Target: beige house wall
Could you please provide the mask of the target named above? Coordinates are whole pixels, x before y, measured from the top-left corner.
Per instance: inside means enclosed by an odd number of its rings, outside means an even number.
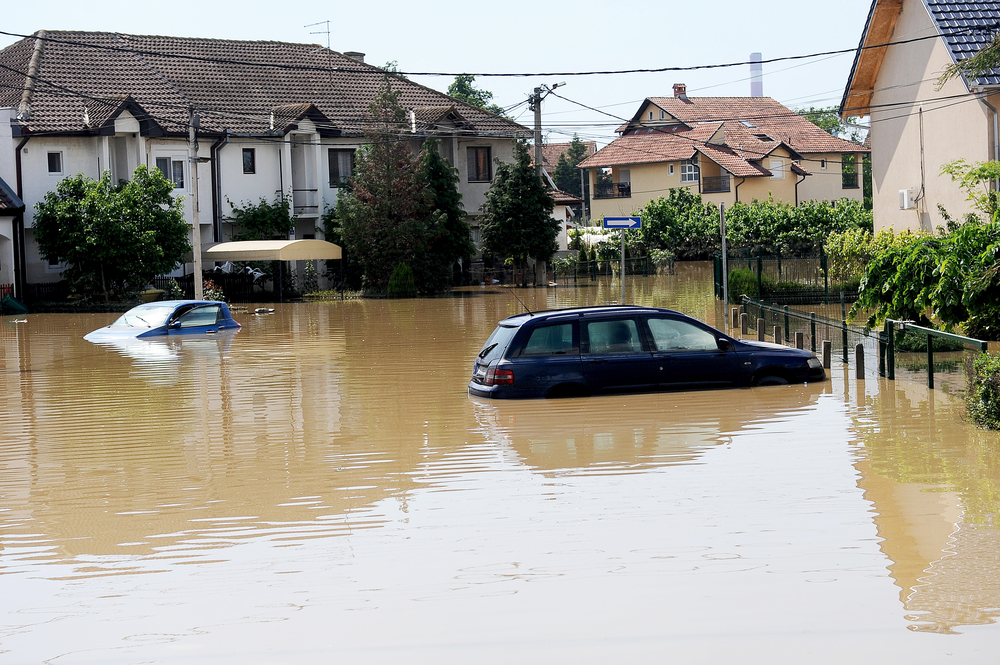
[[[946,46],[940,38],[889,46],[877,78],[871,101],[874,208],[874,229],[886,228],[930,231],[944,224],[937,205],[943,206],[952,217],[959,217],[972,210],[964,193],[947,175],[941,175],[941,166],[960,157],[971,163],[991,159],[991,114],[986,106],[971,95],[961,80],[952,80],[936,91],[936,79],[951,59]],[[898,41],[936,34],[936,30],[921,0],[904,0],[891,40]],[[914,209],[899,209],[899,191],[910,189],[917,200]]]
[[[610,216],[627,216],[636,214],[648,203],[658,198],[669,196],[669,189],[685,187],[695,194],[699,194],[699,182],[680,182],[681,162],[614,166],[611,170],[613,182],[621,182],[622,170],[628,170],[631,187],[631,197],[591,199],[589,209],[592,220]],[[730,206],[737,201],[749,202],[755,199],[766,200],[772,196],[774,200],[795,204],[795,183],[803,177],[791,172],[791,157],[785,150],[777,150],[763,160],[763,166],[769,167],[771,160],[781,161],[783,178],[757,177],[745,178],[730,176],[730,192],[702,193],[702,200],[717,206],[722,203]],[[702,177],[714,177],[727,173],[718,165],[699,153],[699,165]],[[591,191],[595,191],[597,169],[588,169]],[[669,172],[673,165],[673,175]]]
[[[809,153],[802,156],[801,165],[811,173],[799,186],[799,194],[798,199],[800,203],[811,200],[834,201],[845,198],[861,201],[863,197],[863,191],[861,174],[862,160],[861,154],[845,153]],[[843,188],[842,163],[855,160],[858,188]]]

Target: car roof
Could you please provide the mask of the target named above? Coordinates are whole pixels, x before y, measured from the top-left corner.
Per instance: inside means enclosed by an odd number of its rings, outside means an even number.
[[[608,305],[545,310],[514,315],[503,319],[500,323],[507,326],[519,326],[558,318],[595,316],[611,314],[623,314],[652,313],[685,316],[683,313],[668,309],[633,305]]]

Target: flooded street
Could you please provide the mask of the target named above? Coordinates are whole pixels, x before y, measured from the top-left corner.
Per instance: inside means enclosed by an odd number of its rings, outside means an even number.
[[[1000,626],[1000,436],[964,424],[961,399],[947,390],[928,391],[917,372],[890,383],[871,372],[861,382],[835,358],[830,381],[802,386],[492,403],[466,395],[473,357],[498,320],[521,310],[510,291],[473,289],[448,299],[285,304],[264,317],[235,312],[244,329],[234,336],[149,342],[116,349],[89,344],[81,336],[116,316],[47,314],[0,318],[0,663],[501,663],[694,663],[995,662]],[[627,294],[631,303],[673,307],[721,328],[726,314],[713,297],[711,264],[679,264],[677,275],[635,279]],[[615,302],[618,282],[585,282],[546,289],[517,289],[516,294],[532,309]]]

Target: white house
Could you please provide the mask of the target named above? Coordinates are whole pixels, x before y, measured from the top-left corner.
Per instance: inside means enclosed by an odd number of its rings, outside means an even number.
[[[23,215],[13,213],[5,226],[0,215],[0,283],[9,278],[16,285],[58,281],[62,268],[40,258],[32,233],[33,206],[63,178],[80,173],[95,179],[108,170],[117,178],[128,178],[138,164],[161,169],[184,198],[185,217],[192,222],[196,205],[202,246],[232,238],[231,206],[283,196],[291,200],[297,220],[294,238],[322,237],[316,226],[324,210],[333,205],[352,168],[354,151],[363,145],[368,108],[387,76],[409,118],[399,137],[418,148],[428,136],[438,137],[442,154],[458,169],[463,203],[475,232],[479,210],[492,179],[495,159],[512,160],[512,138],[529,135],[527,128],[365,63],[361,53],[341,54],[315,45],[126,35],[117,33],[42,31],[0,50],[0,177],[26,206]],[[193,199],[192,166],[197,159],[198,200]],[[188,140],[191,125],[196,126],[197,152]]]

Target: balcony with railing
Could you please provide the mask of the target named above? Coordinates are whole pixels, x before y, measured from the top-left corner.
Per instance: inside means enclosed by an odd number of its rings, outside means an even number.
[[[702,178],[702,184],[701,193],[721,193],[730,191],[730,175],[721,175],[723,176],[707,177],[708,176]]]
[[[631,185],[627,181],[626,183],[597,183],[594,190],[594,199],[623,198],[631,198]]]
[[[858,188],[858,174],[855,172],[842,172],[842,189],[854,189]]]
[[[297,216],[308,217],[317,217],[320,211],[319,202],[319,193],[317,189],[299,189],[293,189],[293,214]]]

